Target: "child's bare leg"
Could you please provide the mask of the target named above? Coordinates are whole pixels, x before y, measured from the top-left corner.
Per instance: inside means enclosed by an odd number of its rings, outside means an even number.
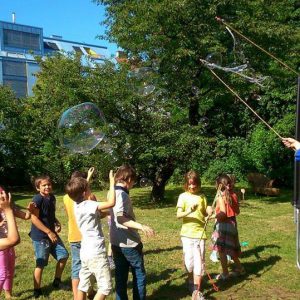
[[[12,290],[5,290],[5,298],[6,300],[10,300],[12,296]]]
[[[56,265],[55,278],[61,278],[62,274],[66,264],[67,260],[67,257],[66,259],[62,259],[58,261]]]
[[[78,289],[79,279],[72,279],[72,287],[73,295],[73,299],[76,300],[78,299],[78,294],[77,296],[78,292]]]
[[[227,257],[225,253],[223,252],[219,252],[220,260],[223,274],[226,275],[230,274],[228,272],[228,270]]]
[[[240,272],[244,271],[244,268],[241,263],[238,257],[233,257],[233,258],[237,271],[241,271]]]
[[[94,300],[102,300],[106,299],[106,295],[104,295],[100,292],[98,291],[94,298]]]
[[[86,293],[80,290],[78,290],[77,295],[77,300],[86,300]]]
[[[201,281],[202,277],[198,275],[194,275],[194,285],[196,285],[197,286],[199,291],[201,290]]]
[[[39,289],[41,285],[42,276],[43,270],[43,268],[36,267],[34,271],[34,289]]]

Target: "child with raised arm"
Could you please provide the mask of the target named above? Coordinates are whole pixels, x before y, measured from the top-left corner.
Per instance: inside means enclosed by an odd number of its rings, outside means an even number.
[[[194,171],[189,171],[185,176],[185,181],[184,186],[185,192],[179,195],[177,206],[177,218],[182,219],[181,238],[183,247],[184,261],[188,274],[189,289],[191,293],[198,289],[198,300],[204,300],[204,296],[200,291],[202,277],[205,271],[205,245],[206,235],[204,231],[205,217],[212,214],[212,210],[211,206],[207,206],[207,202],[206,198],[203,194],[199,194],[201,186],[200,176]]]
[[[6,249],[0,250],[0,294],[3,289],[5,292],[5,299],[11,299],[12,295],[13,280],[14,276],[15,268],[15,253],[14,248],[15,247],[11,246]],[[0,238],[2,241],[8,237],[9,228],[8,227],[8,221],[4,210],[0,206]],[[31,215],[29,210],[34,208],[31,202],[28,206],[28,211],[24,212],[18,208],[14,207],[12,208],[14,216],[25,220],[29,220]],[[0,192],[3,192],[4,197],[7,197],[10,203],[10,193],[8,197],[0,186]]]
[[[115,188],[116,196],[116,205],[111,211],[111,218],[110,237],[115,265],[115,278],[116,300],[128,300],[127,289],[127,283],[129,270],[130,268],[133,276],[133,300],[142,300],[146,299],[146,274],[144,265],[143,250],[142,252],[143,245],[138,230],[142,231],[148,236],[154,236],[154,231],[150,227],[137,222],[133,210],[133,206],[129,194],[129,190],[133,187],[136,177],[136,172],[130,165],[123,165],[116,170],[115,179],[116,184]]]
[[[63,243],[58,234],[61,230],[61,226],[55,215],[56,199],[52,192],[52,184],[49,176],[40,176],[35,179],[34,185],[36,189],[39,193],[33,197],[33,201],[36,205],[36,209],[35,213],[31,215],[32,224],[30,234],[35,252],[36,264],[33,277],[34,281],[34,297],[38,298],[42,295],[41,286],[42,276],[44,268],[47,266],[50,253],[57,261],[54,279],[52,285],[55,288],[65,288],[61,283],[61,277],[69,255]]]
[[[115,204],[114,179],[113,173],[111,170],[109,176],[110,182],[110,187],[108,199],[106,202],[98,202],[89,200],[90,191],[88,181],[81,177],[72,178],[68,183],[66,187],[66,191],[69,196],[75,203],[74,210],[77,224],[80,230],[82,236],[80,253],[81,265],[79,276],[79,281],[77,297],[78,300],[85,300],[90,284],[90,278],[93,274],[95,276],[98,288],[97,294],[95,295],[94,300],[103,300],[110,292],[112,287],[110,270],[106,252],[105,243],[100,220],[100,211],[113,207]]]
[[[71,268],[71,277],[72,283],[73,299],[77,300],[77,294],[79,282],[79,272],[81,268],[80,252],[82,236],[76,222],[74,211],[75,202],[70,198],[67,193],[63,198],[65,208],[68,218],[68,240],[70,244],[71,256],[72,261]],[[94,172],[94,168],[92,167],[87,172],[74,171],[71,176],[71,179],[78,177],[85,178],[89,182]],[[97,200],[95,195],[90,193],[87,199],[95,201]],[[89,296],[92,296],[92,289],[89,290]]]
[[[213,249],[217,251],[219,255],[222,269],[222,273],[216,276],[216,280],[225,280],[229,278],[227,255],[229,255],[234,261],[236,269],[231,275],[237,276],[246,273],[240,262],[239,258],[241,251],[238,235],[236,217],[240,212],[236,194],[232,190],[232,183],[230,178],[227,174],[223,174],[217,177],[216,184],[217,188],[220,192],[217,197],[216,208],[215,212],[216,218],[215,230],[213,233]]]

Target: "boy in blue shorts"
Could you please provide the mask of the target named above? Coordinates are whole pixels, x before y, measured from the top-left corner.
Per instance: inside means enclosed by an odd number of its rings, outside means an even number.
[[[32,224],[30,234],[35,252],[36,264],[34,272],[34,297],[38,298],[42,295],[41,288],[42,273],[45,266],[47,266],[50,253],[57,261],[57,262],[54,280],[52,284],[54,288],[62,288],[61,277],[69,255],[62,241],[58,235],[61,229],[61,226],[55,215],[56,198],[52,193],[52,184],[49,176],[40,176],[35,179],[35,187],[39,193],[32,198],[36,206],[35,212],[31,216]]]

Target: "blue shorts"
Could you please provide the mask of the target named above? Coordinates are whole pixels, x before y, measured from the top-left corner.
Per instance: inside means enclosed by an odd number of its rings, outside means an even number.
[[[70,243],[72,262],[71,271],[71,275],[72,279],[79,279],[79,274],[81,267],[80,252],[81,246],[81,242],[72,242]]]
[[[48,265],[49,256],[50,254],[58,261],[65,259],[67,259],[69,255],[67,250],[64,245],[61,239],[58,236],[58,239],[56,243],[52,243],[49,239],[43,239],[39,241],[32,240],[33,245],[35,253],[36,263],[36,267],[43,268]]]

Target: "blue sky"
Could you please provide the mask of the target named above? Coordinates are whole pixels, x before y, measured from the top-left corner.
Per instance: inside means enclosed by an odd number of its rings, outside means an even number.
[[[43,28],[43,34],[48,37],[52,35],[60,35],[66,40],[81,42],[103,46],[107,46],[110,53],[114,55],[118,48],[117,46],[106,41],[97,39],[96,36],[105,32],[105,28],[99,24],[104,18],[105,12],[103,6],[98,6],[90,0],[6,0],[0,0],[0,20],[5,21],[12,22],[12,13],[16,13],[16,23],[35,26]]]

